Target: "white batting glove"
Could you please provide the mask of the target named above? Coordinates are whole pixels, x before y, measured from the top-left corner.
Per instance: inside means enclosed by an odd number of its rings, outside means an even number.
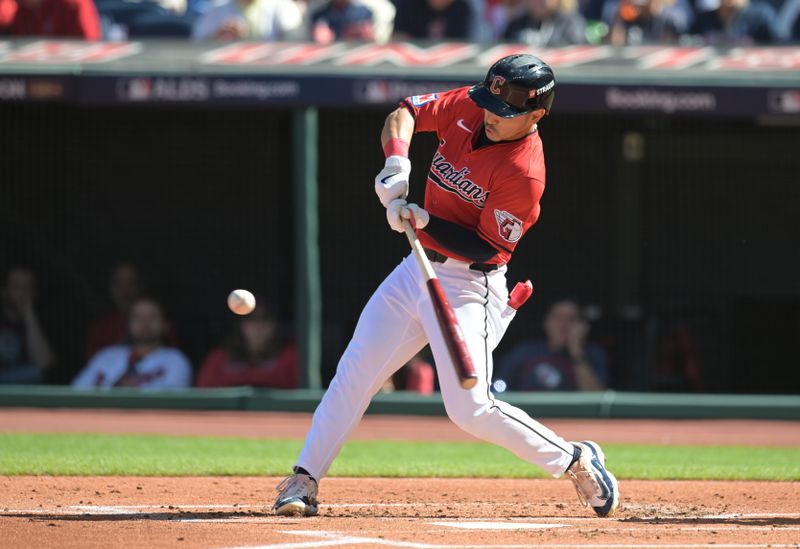
[[[394,231],[404,233],[403,220],[411,220],[412,214],[415,222],[415,228],[420,229],[425,227],[430,222],[430,214],[424,209],[413,203],[409,204],[403,199],[395,199],[388,204],[387,209],[387,220],[389,225]]]
[[[404,199],[407,197],[409,189],[409,179],[411,168],[410,160],[405,157],[397,155],[392,155],[387,158],[384,167],[375,179],[375,191],[384,207],[388,207],[389,203],[393,200],[400,198]]]

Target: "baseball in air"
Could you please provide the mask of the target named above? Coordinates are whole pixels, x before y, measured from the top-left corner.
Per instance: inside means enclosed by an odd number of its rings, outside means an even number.
[[[233,313],[240,315],[245,315],[249,314],[254,310],[256,303],[254,295],[249,291],[242,289],[236,289],[229,294],[227,302],[230,309]]]

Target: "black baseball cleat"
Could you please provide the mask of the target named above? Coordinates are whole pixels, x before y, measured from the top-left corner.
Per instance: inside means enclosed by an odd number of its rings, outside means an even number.
[[[589,441],[571,443],[580,449],[581,455],[566,471],[575,486],[579,499],[584,506],[591,506],[599,517],[611,516],[616,512],[619,501],[619,490],[616,478],[605,467],[605,456],[598,444]]]
[[[276,488],[279,493],[273,508],[276,515],[287,516],[313,516],[317,514],[318,510],[318,502],[316,498],[318,488],[317,481],[309,475],[300,473],[296,473],[283,480]]]

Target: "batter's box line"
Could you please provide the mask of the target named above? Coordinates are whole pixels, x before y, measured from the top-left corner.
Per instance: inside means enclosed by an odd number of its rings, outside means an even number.
[[[38,508],[26,509],[0,508],[0,513],[8,514],[68,514],[77,511],[87,514],[108,514],[145,513],[153,510],[170,511],[199,510],[232,510],[269,509],[272,505],[266,504],[165,504],[105,505],[65,505],[53,508]],[[777,518],[800,518],[800,513],[795,512],[785,513],[776,512],[774,513],[735,513],[690,515],[686,514],[670,514],[648,515],[602,519],[606,521],[625,522],[633,518],[637,520],[651,520],[669,518],[676,518],[685,520],[704,519],[720,520],[733,519]],[[346,503],[324,504],[324,508],[393,508],[431,506],[448,507],[494,506],[498,503],[474,502],[448,503],[442,502],[395,503],[362,503]],[[569,516],[537,515],[524,517],[514,517],[513,520],[526,520],[577,521],[599,521],[598,517],[584,516]],[[458,520],[469,521],[498,520],[498,517],[473,517]],[[373,517],[382,520],[391,520],[406,519],[410,517]]]
[[[532,544],[496,544],[464,545],[434,544],[357,536],[353,536],[345,533],[326,531],[293,530],[279,532],[284,534],[315,538],[313,542],[294,542],[252,546],[244,546],[232,547],[225,549],[312,549],[318,547],[328,547],[348,545],[360,545],[365,544],[414,549],[529,549]],[[536,548],[555,549],[685,549],[693,548],[722,549],[740,548],[745,549],[796,549],[800,548],[800,544],[735,544],[713,543],[663,544],[537,544]]]

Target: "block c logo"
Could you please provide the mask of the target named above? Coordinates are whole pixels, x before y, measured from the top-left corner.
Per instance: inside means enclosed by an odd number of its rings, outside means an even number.
[[[495,95],[499,95],[501,91],[501,87],[506,81],[505,77],[499,76],[494,76],[494,77],[489,87],[490,92]]]

